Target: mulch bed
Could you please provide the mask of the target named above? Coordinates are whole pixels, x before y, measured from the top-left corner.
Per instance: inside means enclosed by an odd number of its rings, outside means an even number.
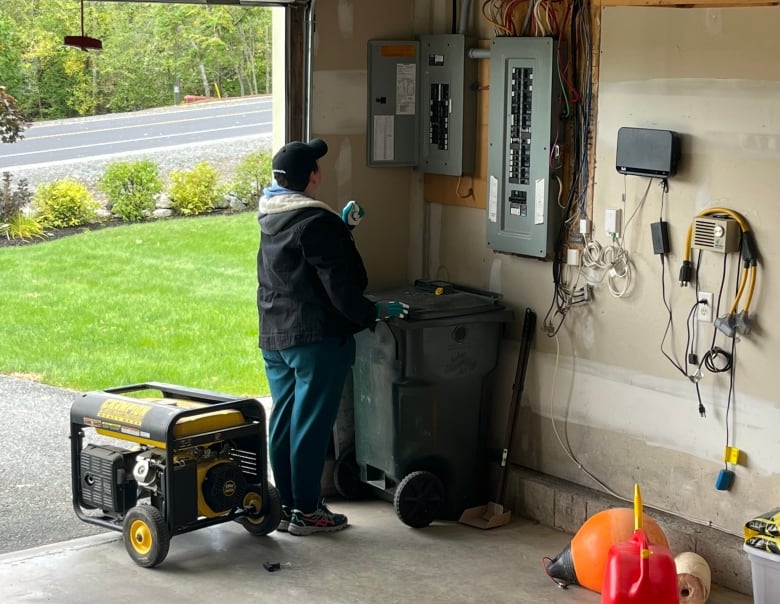
[[[129,224],[120,220],[109,220],[101,222],[82,225],[76,227],[49,229],[45,232],[44,236],[24,240],[20,239],[10,239],[0,234],[0,248],[7,247],[17,247],[45,243],[71,235]]]
[[[0,233],[0,248],[9,247],[15,247],[39,244],[48,242],[68,236],[82,233],[92,231],[139,223],[124,222],[120,219],[112,219],[74,227],[64,228],[48,229],[43,237],[24,240],[18,239],[9,239]],[[236,211],[227,209],[215,209],[206,213],[193,216],[189,216],[175,215],[170,217],[154,219],[154,222],[172,220],[192,219],[201,217],[236,213]]]

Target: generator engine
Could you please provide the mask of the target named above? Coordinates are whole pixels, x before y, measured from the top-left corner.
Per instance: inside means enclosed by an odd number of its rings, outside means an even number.
[[[149,567],[160,563],[166,557],[169,538],[176,534],[231,520],[239,521],[251,534],[264,535],[276,529],[281,518],[281,505],[277,490],[267,481],[265,417],[262,405],[255,399],[238,399],[221,394],[154,382],[88,393],[77,399],[71,407],[71,451],[74,510],[81,520],[124,532],[128,552],[139,565]],[[87,429],[93,429],[97,435],[120,441],[115,444],[83,443]],[[130,398],[123,393],[151,389],[163,393],[163,398]]]
[[[81,461],[82,500],[85,507],[101,510],[108,514],[120,518],[142,498],[147,496],[155,499],[163,497],[162,482],[166,473],[166,450],[152,447],[130,450],[108,445],[101,446],[90,444],[82,452]],[[196,447],[182,455],[175,455],[174,462],[180,473],[184,467],[195,467],[196,493],[190,495],[197,499],[197,515],[209,518],[225,514],[240,506],[247,489],[247,482],[240,466],[230,457],[231,447],[225,447],[221,450]]]
[[[239,506],[246,491],[247,483],[240,467],[230,456],[231,447],[224,447],[220,450],[196,447],[184,454],[174,456],[174,463],[181,466],[194,463],[196,467],[197,483],[198,515],[206,517],[212,517],[226,513]],[[140,486],[155,495],[161,495],[161,477],[164,473],[159,471],[165,465],[165,450],[151,448],[138,454],[133,469],[133,476]]]

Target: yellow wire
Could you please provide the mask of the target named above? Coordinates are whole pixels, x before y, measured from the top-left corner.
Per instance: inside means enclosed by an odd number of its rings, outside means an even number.
[[[751,279],[747,297],[744,308],[745,313],[747,314],[749,310],[751,304],[755,289],[756,285],[757,273],[757,267],[752,265],[749,269],[751,275]]]
[[[703,216],[721,213],[726,214],[738,222],[743,232],[746,232],[750,230],[749,224],[747,222],[740,214],[727,208],[717,207],[709,208],[699,213],[698,216]]]
[[[736,313],[738,305],[747,283],[747,279],[749,270],[743,268],[742,273],[740,279],[740,284],[736,295],[729,311],[729,314],[732,315]]]
[[[691,223],[688,228],[686,236],[684,251],[684,261],[691,261],[691,254],[692,250],[691,246],[692,242],[692,238],[693,224]]]
[[[504,26],[505,25],[500,24],[492,18],[486,14],[485,10],[487,5],[491,3],[491,0],[484,0],[482,7],[482,12],[483,18],[495,27],[501,30],[507,34],[511,34],[511,30]]]
[[[740,299],[744,292],[746,286],[749,280],[748,295],[743,309],[746,313],[749,311],[756,285],[757,277],[757,266],[742,267],[742,274],[740,280],[740,285],[730,310],[730,314],[736,313]],[[700,211],[696,217],[702,217],[717,214],[724,214],[735,220],[738,223],[743,234],[751,230],[749,224],[742,215],[728,208],[720,207],[713,207]],[[687,230],[684,254],[684,260],[691,261],[693,224],[691,224]]]

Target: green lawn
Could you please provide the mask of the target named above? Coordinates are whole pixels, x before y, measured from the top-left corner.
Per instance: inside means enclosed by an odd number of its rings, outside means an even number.
[[[218,391],[239,396],[263,396],[269,393],[257,344],[256,275],[255,265],[259,231],[252,211],[239,214],[157,221],[86,232],[39,244],[0,248],[0,374],[29,378],[50,385],[85,391],[149,381],[158,381]]]

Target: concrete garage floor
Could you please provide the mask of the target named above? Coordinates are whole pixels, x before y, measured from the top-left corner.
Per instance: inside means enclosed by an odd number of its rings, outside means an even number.
[[[409,529],[395,515],[392,505],[383,501],[347,502],[331,501],[332,509],[348,514],[352,526],[338,533],[296,537],[277,532],[265,537],[253,537],[236,523],[228,523],[173,537],[168,557],[155,570],[138,567],[128,556],[118,531],[0,555],[0,600],[4,603],[46,602],[59,604],[78,603],[239,603],[243,602],[340,604],[386,602],[448,603],[599,604],[600,595],[575,586],[562,591],[547,577],[542,567],[543,556],[555,556],[572,539],[570,535],[515,517],[510,525],[485,531],[453,522],[437,522],[424,529]],[[713,586],[709,604],[750,604],[752,598]],[[264,561],[282,563],[280,571],[268,572],[262,567]]]

